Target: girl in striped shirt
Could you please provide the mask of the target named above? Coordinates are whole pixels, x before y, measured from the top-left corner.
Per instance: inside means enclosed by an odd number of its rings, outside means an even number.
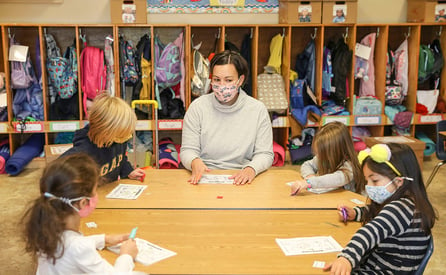
[[[371,202],[367,207],[351,207],[339,206],[340,217],[344,218],[340,210],[345,209],[346,220],[353,221],[361,221],[363,225],[355,234],[333,263],[325,267],[326,271],[330,270],[330,274],[411,274],[418,269],[432,237],[431,230],[435,222],[436,214],[428,198],[416,156],[409,146],[402,144],[376,144],[368,150],[361,151],[358,156],[367,183],[365,188]]]

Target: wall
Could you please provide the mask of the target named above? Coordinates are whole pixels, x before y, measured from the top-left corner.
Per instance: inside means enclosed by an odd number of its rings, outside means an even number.
[[[64,0],[62,4],[28,4],[0,3],[0,22],[3,23],[72,23],[80,24],[85,23],[98,24],[111,22],[110,15],[110,0]],[[214,14],[210,15],[206,14],[199,14],[195,15],[187,14],[148,14],[148,23],[155,24],[168,24],[172,23],[187,24],[222,24],[274,24],[278,23],[278,14],[246,14],[226,15]],[[407,5],[406,0],[358,0],[358,23],[389,23],[406,22],[406,17]]]

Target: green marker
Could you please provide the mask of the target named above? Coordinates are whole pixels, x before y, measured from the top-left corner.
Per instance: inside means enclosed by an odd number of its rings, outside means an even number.
[[[134,227],[136,228],[133,228],[129,236],[129,239],[134,239],[135,238],[138,227]]]

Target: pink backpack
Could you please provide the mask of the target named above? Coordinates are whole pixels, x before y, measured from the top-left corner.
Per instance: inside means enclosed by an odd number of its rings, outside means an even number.
[[[80,78],[81,88],[83,92],[83,106],[86,116],[87,114],[87,99],[93,100],[101,91],[105,89],[106,85],[106,66],[104,62],[104,51],[98,48],[90,46],[86,46],[86,43],[84,41],[84,49],[81,54],[80,59]]]

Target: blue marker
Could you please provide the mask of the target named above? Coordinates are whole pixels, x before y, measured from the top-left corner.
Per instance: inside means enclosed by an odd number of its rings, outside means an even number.
[[[129,236],[129,239],[134,239],[135,238],[138,227],[134,227],[136,228],[133,228]]]

